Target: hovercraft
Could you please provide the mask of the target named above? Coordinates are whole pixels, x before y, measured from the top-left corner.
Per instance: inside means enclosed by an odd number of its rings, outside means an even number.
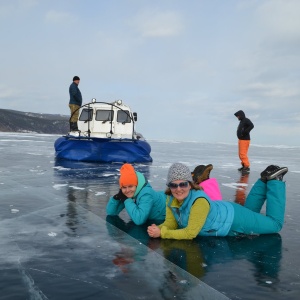
[[[91,102],[80,107],[79,117],[76,130],[71,130],[68,134],[61,137],[56,140],[54,145],[56,158],[77,161],[85,161],[109,163],[116,162],[139,163],[152,162],[152,158],[150,155],[151,147],[141,134],[135,131],[135,123],[137,120],[137,113],[131,111],[130,107],[124,104],[121,100],[117,100],[111,103],[103,102],[97,102],[95,98]]]

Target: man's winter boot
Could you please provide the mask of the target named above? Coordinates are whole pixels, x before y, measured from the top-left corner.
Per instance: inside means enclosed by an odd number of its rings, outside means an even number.
[[[78,131],[77,122],[70,122],[70,131]]]
[[[79,131],[78,127],[77,122],[74,122],[74,127],[73,131]]]

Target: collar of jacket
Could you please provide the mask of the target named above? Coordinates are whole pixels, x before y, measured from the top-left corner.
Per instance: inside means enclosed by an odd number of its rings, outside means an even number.
[[[138,183],[137,188],[134,195],[132,199],[134,199],[135,200],[140,192],[148,183],[147,179],[145,177],[142,173],[138,172],[136,172],[137,177],[138,179]]]

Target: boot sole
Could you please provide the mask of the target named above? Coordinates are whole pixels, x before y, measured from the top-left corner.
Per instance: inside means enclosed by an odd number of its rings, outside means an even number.
[[[271,180],[275,178],[280,175],[284,175],[288,172],[288,168],[287,167],[283,167],[281,168],[274,173],[268,176],[264,176],[262,175],[261,177],[266,179],[267,180]]]

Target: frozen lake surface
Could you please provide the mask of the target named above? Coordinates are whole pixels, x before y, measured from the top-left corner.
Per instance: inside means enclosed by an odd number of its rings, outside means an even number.
[[[105,207],[109,197],[118,191],[118,177],[120,164],[102,164],[55,161],[53,143],[58,136],[51,135],[0,133],[0,145],[1,163],[0,168],[1,208],[0,213],[1,299],[174,299],[299,299],[300,291],[300,192],[299,188],[300,174],[300,162],[299,147],[251,145],[249,153],[251,165],[251,173],[243,178],[238,171],[237,145],[155,141],[151,140],[153,163],[148,165],[136,164],[136,169],[144,173],[155,189],[164,190],[168,168],[174,162],[185,162],[192,170],[196,165],[211,163],[215,166],[210,176],[218,178],[224,199],[243,203],[245,197],[263,169],[271,163],[289,167],[289,172],[285,177],[287,188],[287,199],[285,223],[280,234],[239,238],[198,238],[192,241],[158,240],[149,238],[146,233],[146,226],[135,226],[124,212],[118,217],[106,217]]]

